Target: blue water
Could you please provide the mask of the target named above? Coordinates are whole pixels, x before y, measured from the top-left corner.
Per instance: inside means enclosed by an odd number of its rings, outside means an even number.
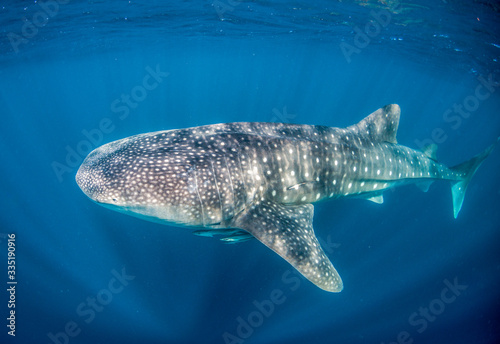
[[[469,186],[461,214],[454,220],[448,182],[435,183],[426,194],[411,185],[386,192],[384,205],[358,200],[339,200],[315,205],[314,226],[326,252],[344,280],[344,290],[338,294],[325,292],[298,276],[288,264],[256,240],[228,246],[215,239],[194,236],[189,229],[154,224],[111,211],[89,201],[73,180],[80,161],[96,146],[138,133],[233,121],[273,121],[346,127],[384,105],[397,102],[402,108],[398,142],[415,149],[432,142],[438,144],[438,158],[449,166],[462,162],[482,151],[500,135],[500,35],[499,3],[491,1],[423,1],[407,3],[366,1],[277,1],[273,2],[201,1],[163,3],[127,1],[47,2],[9,1],[0,4],[0,148],[1,154],[0,241],[1,253],[0,336],[2,343],[451,343],[496,343],[500,341],[500,232],[500,149],[495,150],[480,168]],[[8,234],[15,233],[15,338],[8,334],[9,303],[7,265]]]

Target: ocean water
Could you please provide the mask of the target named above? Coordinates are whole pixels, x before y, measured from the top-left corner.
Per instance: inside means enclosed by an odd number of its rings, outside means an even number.
[[[467,160],[495,142],[500,133],[500,7],[496,1],[271,1],[47,1],[7,1],[0,3],[0,150],[1,154],[0,241],[0,335],[2,343],[500,343],[500,230],[500,149],[494,150],[470,183],[460,215],[454,220],[449,183],[437,181],[426,194],[412,185],[385,192],[383,205],[354,199],[318,203],[315,207],[314,230],[344,281],[344,290],[337,294],[325,292],[299,276],[291,266],[256,240],[227,246],[216,239],[193,236],[189,229],[150,223],[105,209],[90,201],[75,184],[76,169],[90,150],[104,143],[140,133],[232,121],[271,121],[344,127],[355,123],[379,107],[396,102],[402,108],[398,143],[414,148],[437,143],[439,160],[451,166]],[[8,265],[15,261],[15,278],[9,280]]]

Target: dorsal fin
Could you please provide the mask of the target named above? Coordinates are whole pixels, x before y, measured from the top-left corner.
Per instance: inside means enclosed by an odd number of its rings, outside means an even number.
[[[397,143],[396,136],[399,123],[400,113],[400,107],[396,104],[391,104],[377,110],[356,124],[348,127],[348,129],[357,131],[358,133],[367,135],[375,142],[388,142],[396,144]]]
[[[422,151],[427,157],[435,161],[437,161],[437,145],[435,144],[432,144],[425,146]]]

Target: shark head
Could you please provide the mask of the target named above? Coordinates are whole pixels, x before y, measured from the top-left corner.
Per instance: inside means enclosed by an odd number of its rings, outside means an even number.
[[[106,205],[124,206],[128,204],[129,199],[124,192],[126,188],[126,171],[123,167],[123,162],[118,156],[121,149],[125,146],[122,140],[106,144],[92,151],[83,162],[76,174],[76,182],[83,192],[91,199],[99,204]]]
[[[90,153],[83,162],[76,175],[76,182],[83,192],[91,199],[102,206],[124,213],[156,222],[171,222],[180,224],[196,222],[198,217],[197,210],[197,197],[188,166],[184,163],[186,154],[178,150],[174,150],[162,146],[158,143],[162,134],[153,133],[148,135],[139,135],[105,144]]]

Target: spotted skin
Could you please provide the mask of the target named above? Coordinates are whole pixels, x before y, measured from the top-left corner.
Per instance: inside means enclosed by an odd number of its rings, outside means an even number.
[[[204,228],[194,233],[203,236],[223,235],[226,242],[239,242],[255,237],[286,260],[318,287],[331,292],[340,292],[343,287],[342,280],[318,242],[312,226],[313,212],[312,203],[330,198],[353,197],[365,198],[380,203],[383,191],[394,186],[411,183],[429,183],[438,179],[450,180],[457,189],[459,211],[467,182],[489,151],[462,166],[450,169],[436,161],[431,149],[426,154],[397,144],[396,139],[400,110],[398,105],[389,105],[376,111],[357,124],[344,129],[321,126],[268,123],[229,123],[141,134],[106,144],[91,152],[77,172],[76,181],[87,196],[103,206],[152,221]]]

